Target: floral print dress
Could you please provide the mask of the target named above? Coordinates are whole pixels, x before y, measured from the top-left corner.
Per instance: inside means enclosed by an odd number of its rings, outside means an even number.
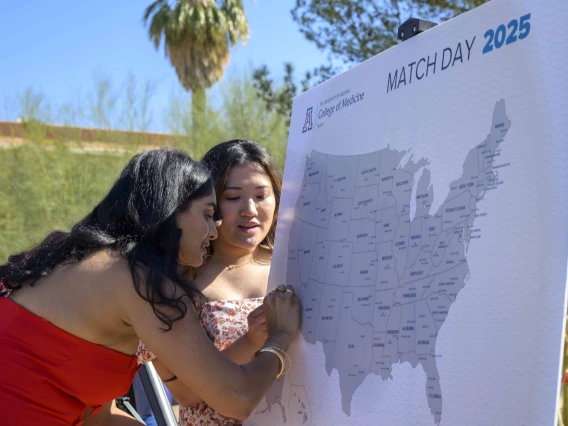
[[[250,313],[263,303],[262,298],[228,301],[219,301],[207,303],[201,310],[201,320],[204,327],[215,339],[214,345],[221,351],[247,332],[248,328],[247,318]],[[191,407],[180,407],[180,413],[179,426],[191,426],[242,425],[242,422],[222,416],[202,401],[198,405]],[[153,359],[153,355],[141,341],[138,350],[138,363],[142,364]]]

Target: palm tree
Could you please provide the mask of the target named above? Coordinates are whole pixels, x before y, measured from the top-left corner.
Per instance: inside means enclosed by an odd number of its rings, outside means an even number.
[[[242,0],[176,0],[174,5],[170,6],[171,0],[157,0],[145,10],[144,23],[149,24],[148,33],[156,48],[158,50],[163,36],[165,53],[173,66],[182,85],[185,89],[192,92],[192,118],[193,126],[197,126],[201,121],[205,110],[206,102],[205,90],[220,80],[229,59],[229,48],[234,46],[239,40],[244,43],[248,40],[249,29]]]

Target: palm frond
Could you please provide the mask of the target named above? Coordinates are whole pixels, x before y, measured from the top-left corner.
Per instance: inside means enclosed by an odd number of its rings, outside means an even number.
[[[167,29],[170,23],[170,19],[171,11],[166,3],[166,5],[161,6],[160,10],[155,13],[150,24],[149,31],[149,36],[153,43],[156,49],[158,49],[161,41],[162,35],[167,32]]]
[[[149,25],[148,34],[157,49],[163,37],[165,41],[165,51],[175,69],[181,83],[186,90],[192,90],[202,87],[209,88],[222,78],[224,69],[229,59],[229,48],[235,45],[240,41],[244,43],[248,40],[249,29],[242,0],[177,0],[171,8],[167,0],[157,0],[145,9],[144,20]]]
[[[167,7],[167,0],[157,0],[149,6],[147,7],[143,16],[143,20],[146,24],[148,21],[149,17],[153,14],[155,9],[159,7],[163,7],[165,4]]]

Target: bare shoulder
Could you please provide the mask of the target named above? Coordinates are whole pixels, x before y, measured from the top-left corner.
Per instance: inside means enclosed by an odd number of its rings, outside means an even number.
[[[266,248],[268,247],[259,246],[259,251],[255,259],[257,263],[269,266],[271,264],[272,258],[272,249]]]
[[[85,267],[100,270],[107,270],[111,268],[115,271],[122,269],[128,270],[128,260],[122,255],[114,251],[106,249],[108,250],[102,250],[95,252],[83,259],[80,263]]]
[[[91,291],[95,291],[119,309],[135,297],[139,298],[136,293],[134,280],[128,260],[121,254],[108,250],[103,250],[91,255],[79,263],[77,271],[84,278],[84,282],[89,282]],[[137,281],[139,286],[144,286],[144,274],[141,269],[137,274]]]
[[[101,286],[105,282],[114,288],[125,286],[132,286],[133,279],[127,259],[118,253],[108,250],[103,250],[93,254],[80,262],[80,269],[85,273],[95,275],[101,277]]]
[[[176,300],[191,304],[191,300],[182,288],[158,272],[149,275],[149,267],[142,264],[137,265],[132,269],[127,259],[119,254],[110,252],[111,253],[102,253],[98,259],[93,259],[93,263],[102,270],[102,274],[107,278],[107,285],[112,287],[113,295],[118,302],[121,310],[124,314],[123,321],[128,324],[133,324],[132,315],[136,316],[144,311],[152,317],[156,317],[155,309],[167,316],[172,312],[172,308],[164,304],[160,298],[164,297],[172,300]],[[158,303],[153,306],[153,302]]]

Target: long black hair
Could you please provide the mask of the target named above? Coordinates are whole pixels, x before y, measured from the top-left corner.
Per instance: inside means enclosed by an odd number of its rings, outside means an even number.
[[[210,149],[201,160],[212,173],[215,184],[215,189],[218,197],[222,194],[227,184],[230,172],[233,167],[254,164],[258,165],[262,168],[269,178],[271,182],[275,198],[275,210],[272,224],[266,236],[260,244],[271,250],[273,249],[279,204],[281,195],[282,185],[282,176],[274,160],[263,146],[255,142],[246,140],[237,139],[224,142],[219,144]]]
[[[182,151],[164,148],[139,153],[130,160],[108,193],[85,218],[73,226],[70,232],[55,231],[51,233],[38,245],[30,250],[10,256],[7,263],[0,265],[0,279],[7,292],[19,289],[25,283],[33,284],[60,263],[76,262],[99,250],[109,249],[127,258],[136,291],[140,297],[149,302],[158,318],[170,329],[173,322],[183,318],[188,310],[182,296],[173,297],[164,291],[163,281],[169,280],[179,285],[196,305],[202,301],[202,295],[193,287],[180,267],[178,260],[181,232],[176,222],[177,213],[189,208],[192,201],[210,195],[215,187],[209,171],[203,164],[195,161]],[[174,309],[174,315],[166,315],[156,306],[167,306]],[[142,278],[147,285],[141,285]]]

